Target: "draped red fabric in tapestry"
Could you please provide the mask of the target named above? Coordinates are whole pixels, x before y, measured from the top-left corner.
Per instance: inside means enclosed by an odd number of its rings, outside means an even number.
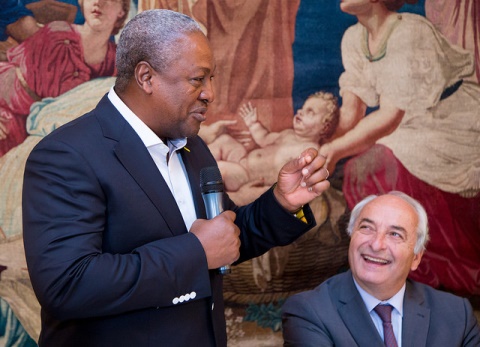
[[[25,83],[32,92],[37,95],[39,99],[47,97],[55,97],[93,78],[103,76],[113,76],[115,72],[115,43],[110,43],[105,59],[101,64],[92,66],[85,63],[80,35],[74,26],[66,22],[51,22],[21,44],[11,48],[7,52],[8,62],[0,62],[0,120],[9,130],[7,138],[0,141],[0,157],[13,147],[21,143],[26,137],[25,121],[34,100],[25,87]]]

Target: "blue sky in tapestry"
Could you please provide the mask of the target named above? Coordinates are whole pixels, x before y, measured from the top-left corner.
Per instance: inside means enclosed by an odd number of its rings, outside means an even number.
[[[306,97],[319,90],[329,91],[338,96],[338,79],[343,70],[341,59],[340,45],[343,34],[348,27],[356,23],[356,18],[341,11],[339,7],[339,0],[301,0],[296,20],[295,41],[293,46],[294,64],[295,75],[292,95],[295,110],[301,107]],[[411,12],[425,15],[424,6],[425,0],[419,0],[416,5],[404,5],[400,12]]]

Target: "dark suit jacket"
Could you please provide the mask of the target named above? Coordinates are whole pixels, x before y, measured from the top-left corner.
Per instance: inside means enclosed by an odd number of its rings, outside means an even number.
[[[354,283],[351,270],[333,277],[324,282],[313,290],[294,295],[288,299],[282,307],[283,321],[283,332],[286,346],[310,346],[321,347],[325,346],[348,347],[384,347],[382,339],[375,327],[364,303]],[[439,291],[420,283],[407,280],[406,290],[404,300],[404,313],[402,329],[402,345],[406,347],[430,347],[480,346],[480,329],[468,300],[448,293]]]
[[[214,271],[208,271],[206,257],[199,240],[187,230],[173,196],[140,138],[105,96],[93,111],[54,131],[34,148],[26,164],[23,193],[24,242],[31,282],[42,307],[42,329],[39,344],[45,346],[226,346],[226,337],[222,290],[222,277]],[[241,231],[241,261],[260,255],[273,246],[289,244],[315,224],[310,208],[306,208],[309,224],[303,223],[281,208],[270,189],[255,202],[245,207],[238,207],[224,194],[225,208],[235,210]],[[207,218],[200,190],[199,174],[202,167],[217,165],[205,143],[198,137],[192,137],[181,154],[186,167],[198,217]]]

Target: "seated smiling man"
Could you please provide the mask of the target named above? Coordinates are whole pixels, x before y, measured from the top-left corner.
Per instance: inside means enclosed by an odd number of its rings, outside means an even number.
[[[332,277],[313,290],[294,295],[287,300],[283,307],[283,330],[285,346],[335,346],[339,347],[412,346],[480,346],[480,329],[468,300],[407,279],[410,272],[416,270],[421,260],[428,238],[428,224],[426,212],[420,203],[403,193],[394,191],[380,196],[372,195],[359,202],[352,211],[347,231],[351,238],[349,253],[350,270]]]

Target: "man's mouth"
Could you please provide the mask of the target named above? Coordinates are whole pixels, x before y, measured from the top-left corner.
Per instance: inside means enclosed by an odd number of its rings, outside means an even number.
[[[203,108],[199,108],[192,111],[191,113],[198,121],[202,122],[206,120],[206,116],[207,108],[201,107]]]
[[[392,262],[381,258],[378,258],[367,255],[363,255],[364,260],[369,263],[372,263],[382,265],[386,265],[391,263]]]

